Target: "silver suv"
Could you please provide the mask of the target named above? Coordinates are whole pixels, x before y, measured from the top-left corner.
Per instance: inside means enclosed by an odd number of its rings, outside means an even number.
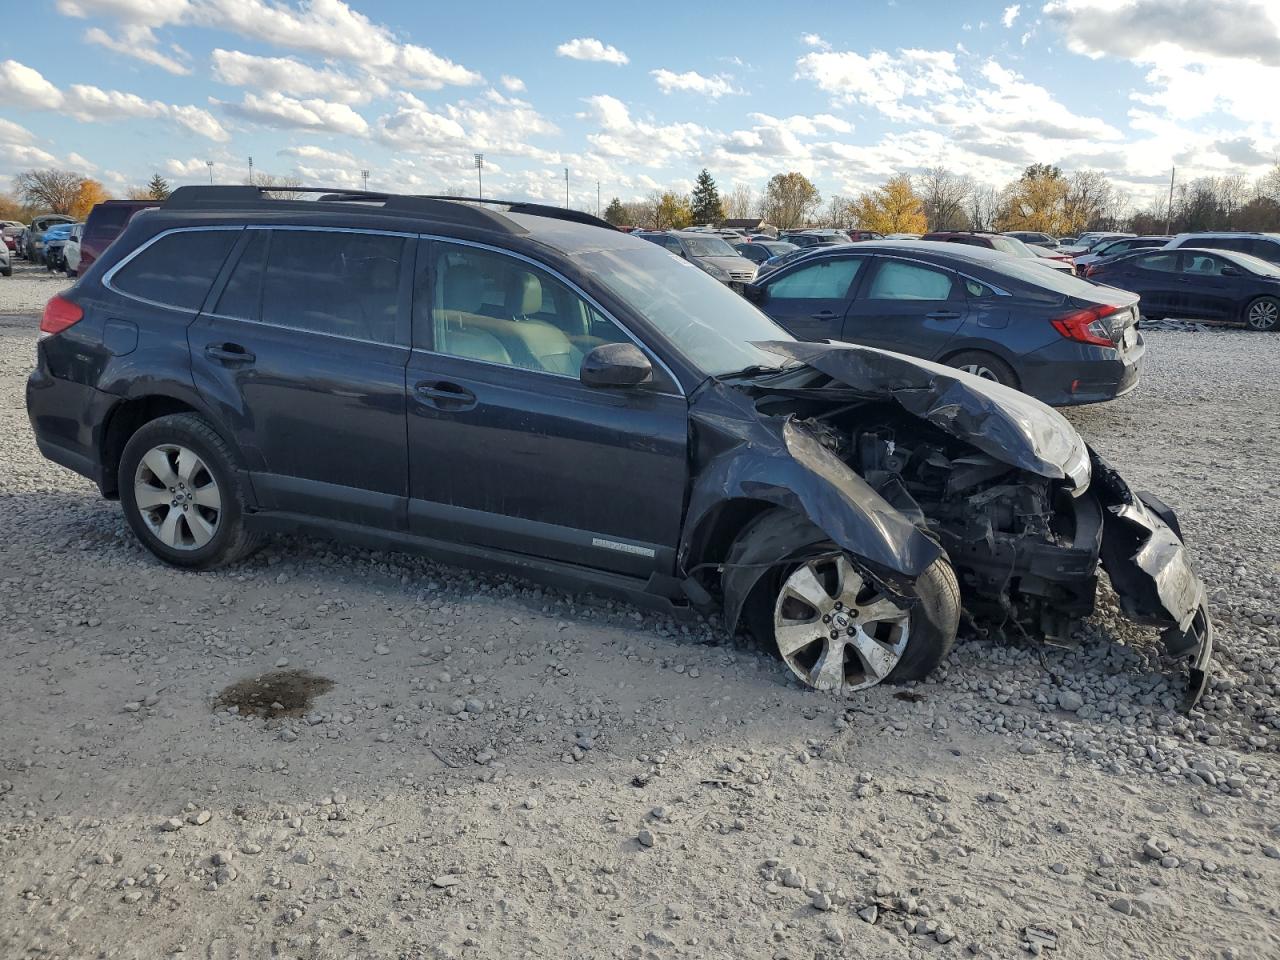
[[[1274,264],[1280,264],[1280,233],[1242,232],[1207,232],[1205,233],[1182,233],[1177,235],[1166,245],[1165,249],[1188,247],[1204,249],[1218,249],[1248,254]]]
[[[688,230],[689,231],[645,232],[638,236],[664,247],[674,254],[687,260],[721,282],[740,291],[744,285],[753,281],[756,277],[757,268],[753,262],[743,257],[722,237],[712,233]]]

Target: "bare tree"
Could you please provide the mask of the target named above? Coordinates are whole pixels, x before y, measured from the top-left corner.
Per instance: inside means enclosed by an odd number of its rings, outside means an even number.
[[[294,200],[302,198],[307,195],[294,189],[303,185],[301,178],[295,175],[289,175],[279,176],[267,173],[255,172],[251,181],[252,185],[276,188],[267,191],[266,195],[275,199],[286,200]]]
[[[1069,176],[1063,200],[1063,223],[1066,230],[1076,232],[1108,226],[1104,222],[1104,213],[1111,204],[1114,188],[1109,179],[1099,171],[1079,170]]]
[[[839,195],[834,195],[829,202],[824,219],[828,226],[838,229],[847,229],[853,226],[855,222],[855,202],[849,198]]]
[[[972,180],[952,173],[940,164],[928,170],[918,179],[917,191],[923,200],[929,230],[953,230],[965,227],[968,221],[965,205],[976,188]]]
[[[738,184],[721,198],[726,219],[748,219],[755,215],[757,203],[754,191],[749,184]]]
[[[819,207],[821,200],[820,192],[803,174],[794,171],[783,174],[778,174],[770,179],[761,207],[764,219],[782,229],[788,229],[802,226],[807,223]]]
[[[70,171],[48,169],[44,170],[29,170],[15,176],[15,190],[27,205],[54,213],[67,214],[75,206],[85,179],[81,174]]]
[[[972,189],[967,197],[966,209],[971,229],[979,231],[989,231],[993,230],[1001,208],[1001,194],[995,187],[988,185],[979,185]]]

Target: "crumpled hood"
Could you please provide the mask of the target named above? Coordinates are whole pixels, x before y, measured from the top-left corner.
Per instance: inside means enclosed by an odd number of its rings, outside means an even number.
[[[1057,411],[1020,391],[932,362],[874,348],[839,342],[768,341],[754,344],[762,349],[804,363],[870,400],[893,399],[906,411],[1002,462],[1051,479],[1069,479],[1077,495],[1087,489],[1090,477],[1089,449],[1074,427]]]

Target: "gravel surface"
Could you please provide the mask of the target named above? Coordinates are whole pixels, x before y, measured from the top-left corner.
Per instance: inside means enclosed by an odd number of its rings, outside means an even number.
[[[150,559],[87,482],[39,458],[25,418],[22,389],[35,342],[33,318],[0,318],[0,609],[6,665],[0,685],[0,957],[29,958],[864,957],[1259,958],[1280,956],[1280,711],[1277,707],[1280,521],[1272,491],[1280,469],[1280,338],[1234,331],[1152,334],[1144,383],[1125,400],[1069,413],[1089,439],[1139,487],[1151,487],[1179,512],[1218,622],[1218,666],[1207,697],[1189,718],[1171,710],[1183,681],[1155,656],[1153,632],[1119,622],[1107,597],[1073,650],[995,645],[966,637],[929,682],[837,700],[796,686],[775,657],[738,645],[718,630],[426,562],[308,540],[280,539],[239,567],[208,574],[177,573]]]
[[[44,267],[32,265],[20,260],[13,260],[14,271],[12,277],[0,277],[0,315],[39,315],[50,298],[75,282],[63,274],[48,272]]]

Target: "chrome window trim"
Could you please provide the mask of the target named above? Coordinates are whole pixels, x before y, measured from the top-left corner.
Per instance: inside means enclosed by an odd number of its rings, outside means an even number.
[[[420,234],[409,231],[396,231],[377,228],[359,228],[278,224],[262,224],[253,223],[244,225],[245,230],[289,231],[294,232],[318,232],[364,234],[392,236],[404,238],[418,238]]]
[[[198,315],[201,310],[188,308],[152,300],[120,289],[113,284],[115,275],[151,246],[163,238],[176,233],[225,231],[244,231],[245,224],[234,225],[204,225],[170,228],[155,235],[129,253],[126,257],[109,269],[102,279],[103,286],[115,293],[134,301],[192,316]]]
[[[419,239],[466,246],[489,251],[523,261],[550,275],[564,284],[608,320],[617,326],[632,342],[665,371],[679,392],[675,394],[654,391],[651,395],[686,397],[682,384],[667,364],[646,344],[592,297],[571,280],[555,269],[526,255],[485,243],[431,234],[417,234]],[[504,369],[517,369],[571,380],[580,383],[579,377],[542,370],[534,370],[518,366],[457,356],[430,349],[414,346],[413,351],[487,364]]]
[[[264,327],[279,330],[284,330],[347,342],[365,344],[385,348],[392,348],[406,353],[410,350],[408,346],[392,342],[379,341],[308,329],[282,324],[251,320],[246,318],[221,314],[210,311],[202,311],[201,316],[227,321],[248,324],[254,327]]]

